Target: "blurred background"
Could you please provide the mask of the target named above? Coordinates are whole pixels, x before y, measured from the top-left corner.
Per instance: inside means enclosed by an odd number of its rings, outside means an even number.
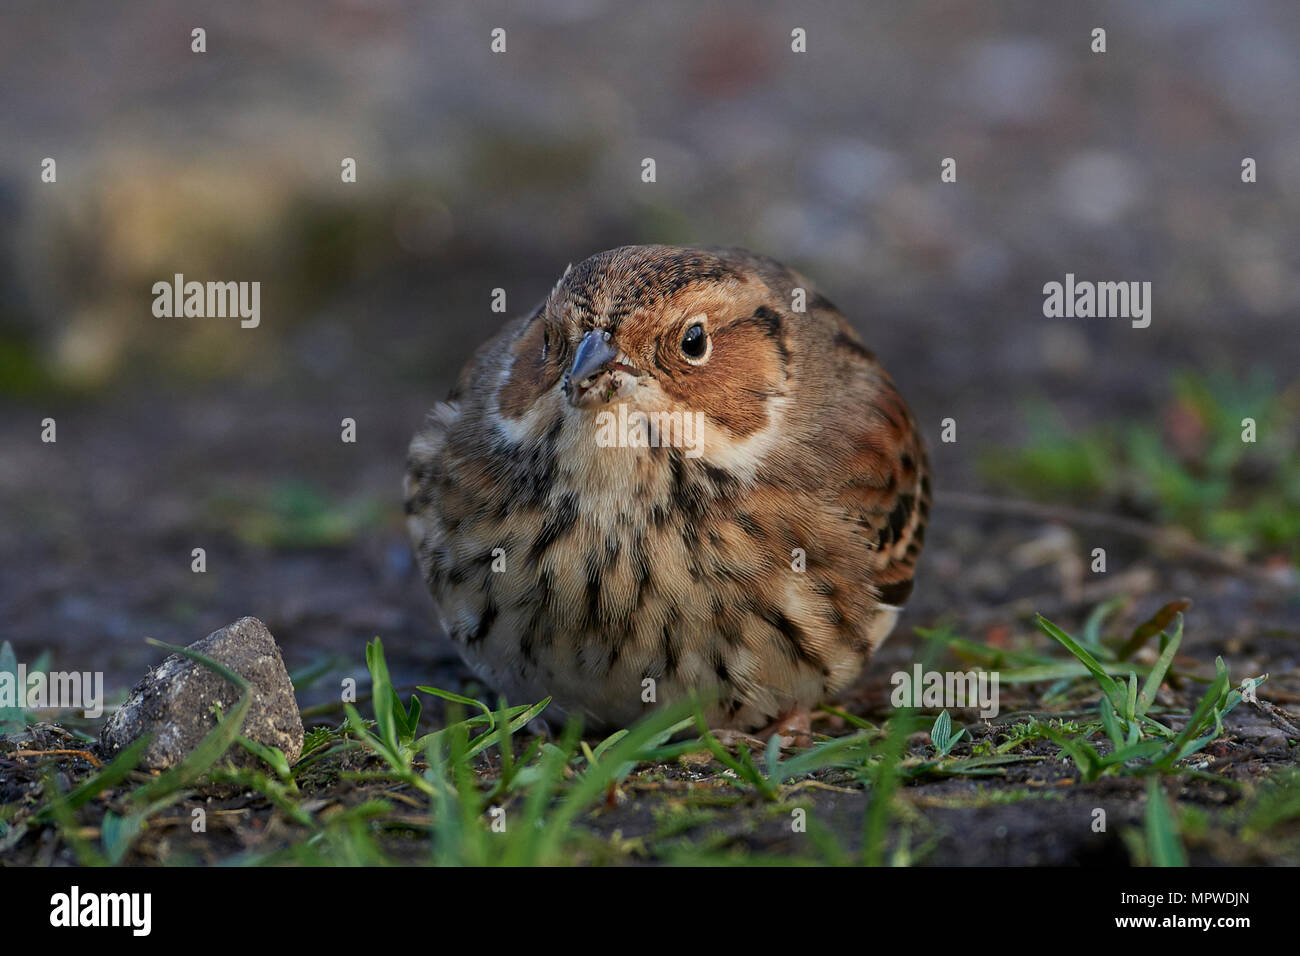
[[[840,306],[889,368],[923,424],[935,459],[938,503],[914,602],[900,632],[949,616],[978,639],[1000,640],[1035,609],[1071,620],[1105,597],[1129,597],[1135,621],[1174,596],[1195,591],[1188,632],[1295,663],[1300,487],[1297,305],[1300,283],[1300,6],[1293,2],[913,3],[415,3],[327,0],[304,5],[9,1],[0,18],[0,633],[26,662],[49,650],[55,667],[105,670],[111,691],[130,685],[156,657],[144,636],[184,645],[247,613],[267,621],[294,671],[361,670],[363,642],[381,634],[397,676],[454,685],[462,675],[407,553],[399,492],[407,440],[475,347],[507,318],[534,307],[567,264],[614,245],[648,242],[744,245],[803,269]],[[193,280],[261,281],[261,327],[241,330],[237,319],[155,318],[151,287],[178,272]],[[1043,283],[1078,278],[1152,283],[1152,323],[1043,317]],[[1106,577],[1079,566],[1094,546],[1109,550]],[[1000,510],[976,496],[1042,504],[1047,511]],[[939,443],[940,420],[957,419],[957,443]],[[1244,416],[1258,420],[1257,444],[1239,440]],[[340,442],[342,418],[357,420],[357,443]],[[496,287],[507,290],[508,316],[490,311]],[[957,159],[957,182],[939,181],[943,158]],[[1092,28],[1106,29],[1106,53],[1090,52]],[[806,29],[808,53],[791,52],[793,28]],[[41,182],[43,158],[57,160],[57,183]],[[39,440],[45,417],[57,420],[57,443]],[[357,182],[340,182],[343,158],[356,159]],[[642,158],[656,159],[657,182],[641,182]],[[1258,182],[1241,182],[1243,158],[1257,161]],[[206,30],[206,53],[191,52],[192,28]],[[490,50],[495,27],[506,29],[506,53]],[[206,573],[190,570],[195,547],[206,549]]]

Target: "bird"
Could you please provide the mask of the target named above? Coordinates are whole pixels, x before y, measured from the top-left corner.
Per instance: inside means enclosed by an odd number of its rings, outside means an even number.
[[[549,719],[581,719],[585,731],[624,728],[665,703],[696,696],[711,728],[805,741],[812,709],[849,686],[892,628],[911,593],[931,506],[928,454],[917,421],[884,368],[840,311],[800,273],[745,249],[631,245],[600,252],[568,268],[541,303],[480,347],[410,442],[404,486],[407,525],[417,563],[443,626],[474,676],[511,703],[531,703],[550,697]]]

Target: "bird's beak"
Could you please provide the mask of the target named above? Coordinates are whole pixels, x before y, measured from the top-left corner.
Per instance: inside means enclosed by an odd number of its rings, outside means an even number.
[[[579,345],[573,363],[564,380],[564,390],[571,403],[575,403],[580,394],[580,390],[584,382],[601,371],[618,356],[618,352],[610,344],[610,333],[602,330],[593,330],[585,334]]]

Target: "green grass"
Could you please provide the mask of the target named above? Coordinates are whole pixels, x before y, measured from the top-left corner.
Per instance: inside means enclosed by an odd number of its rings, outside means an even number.
[[[353,499],[337,501],[311,483],[285,480],[259,493],[236,496],[222,495],[209,500],[209,520],[214,528],[232,531],[240,542],[253,548],[281,550],[340,547],[352,543],[363,530],[382,525],[391,519],[387,502],[373,499]]]
[[[0,706],[0,734],[11,734],[20,732],[36,719],[28,710],[16,704],[12,706]],[[9,674],[16,691],[22,691],[17,687],[18,671],[18,661],[10,643],[4,640],[0,645],[0,674]],[[33,664],[28,667],[28,674],[49,671],[50,654],[46,652],[41,654]]]
[[[1175,813],[1170,807],[1162,788],[1156,778],[1152,778],[1148,785],[1145,824],[1147,859],[1153,866],[1176,867],[1187,865],[1187,856],[1179,836]]]
[[[1119,500],[1151,513],[1156,520],[1190,530],[1197,538],[1250,553],[1281,552],[1300,564],[1300,394],[1300,384],[1280,390],[1266,374],[1256,374],[1242,381],[1220,373],[1207,377],[1185,372],[1174,376],[1161,426],[1133,420],[1108,422],[1074,433],[1054,408],[1042,402],[1026,408],[1028,439],[1022,446],[992,451],[981,458],[981,472],[994,485],[1033,497],[1110,505]],[[1243,418],[1256,421],[1255,442],[1243,441]]]
[[[1103,754],[1090,743],[1088,731],[1071,736],[1045,727],[1043,732],[1076,762],[1085,780],[1091,781],[1108,772],[1149,773],[1178,773],[1188,769],[1186,761],[1223,733],[1222,719],[1242,701],[1242,691],[1231,687],[1228,671],[1221,658],[1215,658],[1216,675],[1181,730],[1176,731],[1148,714],[1158,689],[1166,676],[1182,638],[1182,615],[1178,612],[1173,634],[1160,633],[1160,655],[1139,688],[1136,668],[1128,672],[1127,682],[1116,681],[1085,647],[1045,618],[1038,617],[1038,626],[1084,664],[1102,691],[1097,707],[1098,725],[1110,742],[1110,751]],[[1256,687],[1263,682],[1263,677],[1252,680]]]
[[[1148,786],[1143,827],[1126,835],[1135,859],[1155,865],[1180,865],[1209,825],[1170,806],[1165,783],[1211,779],[1242,787],[1197,767],[1197,754],[1223,732],[1223,719],[1242,698],[1220,660],[1212,677],[1173,673],[1184,624],[1176,602],[1130,633],[1106,634],[1105,620],[1113,607],[1099,609],[1075,635],[1039,618],[1049,649],[999,650],[972,644],[945,627],[927,633],[926,666],[943,652],[1032,675],[1043,696],[1074,710],[1028,715],[997,727],[963,726],[946,710],[932,716],[901,708],[879,725],[838,710],[850,732],[799,748],[724,742],[706,726],[702,700],[684,700],[600,740],[585,738],[579,723],[569,723],[550,739],[530,733],[529,726],[550,704],[496,705],[424,685],[404,696],[393,686],[378,637],[365,650],[371,685],[368,714],[347,703],[340,724],[311,728],[297,764],[240,734],[249,699],[241,677],[198,655],[172,647],[231,679],[244,693],[182,765],[158,775],[137,772],[141,741],[67,790],[48,772],[39,801],[0,806],[0,848],[14,846],[28,831],[51,827],[80,864],[141,862],[139,848],[154,826],[174,825],[211,786],[257,795],[289,838],[225,856],[227,865],[426,863],[451,866],[600,864],[655,860],[702,865],[785,863],[908,865],[925,859],[943,835],[942,821],[922,812],[915,801],[932,787],[971,779],[969,789],[943,789],[930,807],[992,807],[1035,799],[1062,800],[1062,786],[1087,786],[1104,776],[1140,778]],[[1300,776],[1293,773],[1245,791],[1246,799],[1224,819],[1244,845],[1291,837],[1300,818]],[[861,829],[853,835],[819,817],[817,794],[835,790],[859,809]],[[1169,681],[1201,688],[1195,706],[1180,713],[1158,706],[1156,691]],[[234,745],[260,758],[257,767],[236,766],[222,757]],[[429,729],[428,701],[443,710],[437,729]],[[1059,777],[1061,758],[1073,764],[1078,780]]]
[[[1081,721],[1041,720],[1035,716],[1003,733],[1008,739],[1001,745],[986,743],[976,751],[977,759],[1010,753],[1036,740],[1049,740],[1074,762],[1085,782],[1094,781],[1105,775],[1177,774],[1191,771],[1190,759],[1223,733],[1223,718],[1242,701],[1242,689],[1232,687],[1226,664],[1218,657],[1213,678],[1204,679],[1208,686],[1180,729],[1175,730],[1156,713],[1156,691],[1172,676],[1172,665],[1183,639],[1183,601],[1169,603],[1125,638],[1102,640],[1104,619],[1119,603],[1112,600],[1091,615],[1077,638],[1040,615],[1035,622],[1039,629],[1068,653],[1067,657],[1039,651],[1009,651],[976,645],[943,628],[924,633],[966,658],[997,672],[1001,683],[1049,683],[1041,698],[1050,702],[1073,701],[1098,690],[1094,714]],[[1155,663],[1139,664],[1131,658],[1152,639],[1159,639]],[[1196,681],[1195,675],[1179,675],[1181,680]],[[1250,679],[1257,688],[1265,677]],[[940,735],[952,734],[939,726]]]

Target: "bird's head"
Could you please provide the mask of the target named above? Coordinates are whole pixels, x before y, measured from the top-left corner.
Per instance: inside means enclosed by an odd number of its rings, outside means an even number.
[[[642,245],[602,252],[569,269],[512,345],[513,359],[498,404],[504,416],[522,416],[540,402],[555,403],[575,427],[591,428],[591,417],[621,402],[643,413],[702,413],[713,428],[725,429],[729,436],[745,437],[768,426],[771,400],[785,392],[789,352],[788,303],[738,254]]]

